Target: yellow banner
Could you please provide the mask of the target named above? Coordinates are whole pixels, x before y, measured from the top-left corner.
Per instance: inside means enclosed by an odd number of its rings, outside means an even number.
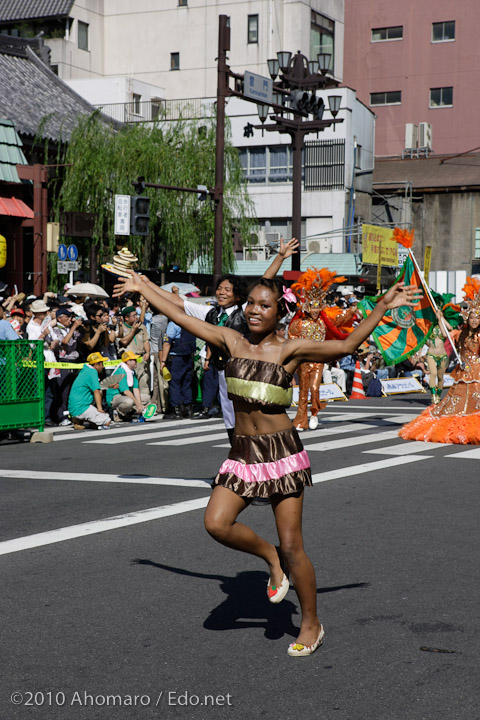
[[[379,256],[380,258],[380,264],[386,266],[398,266],[398,245],[393,239],[393,229],[377,226],[364,224],[362,227],[362,262],[366,264],[379,264]]]
[[[431,255],[432,247],[427,245],[425,248],[424,261],[424,276],[425,284],[428,284],[430,268],[431,260]]]
[[[49,368],[68,369],[81,369],[85,363],[56,362],[44,362],[44,368],[51,369]],[[104,367],[112,366],[116,366],[120,365],[121,361],[120,359],[116,360],[108,360],[103,363]],[[36,367],[36,362],[34,361],[22,360],[21,364],[23,368],[24,367]]]

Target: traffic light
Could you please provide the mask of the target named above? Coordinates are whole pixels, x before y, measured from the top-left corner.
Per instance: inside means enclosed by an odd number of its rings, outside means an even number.
[[[302,115],[307,116],[308,114],[308,110],[307,108],[309,100],[309,95],[307,92],[300,90],[292,90],[290,94],[291,109]]]
[[[134,235],[147,236],[149,233],[150,207],[150,198],[145,196],[131,196],[130,228],[130,234]]]
[[[315,92],[311,93],[299,89],[290,91],[290,99],[291,109],[297,113],[306,117],[309,115],[313,115],[315,119],[320,120],[322,119],[324,110],[324,102],[322,98],[316,96]]]

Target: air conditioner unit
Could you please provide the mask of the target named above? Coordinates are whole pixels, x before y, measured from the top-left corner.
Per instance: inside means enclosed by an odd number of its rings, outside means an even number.
[[[420,122],[419,125],[419,131],[418,144],[419,148],[432,150],[432,124],[425,122]]]
[[[306,251],[309,253],[326,253],[331,252],[331,247],[329,238],[321,238],[317,239],[307,240],[306,245]]]
[[[307,252],[312,253],[320,253],[321,251],[321,246],[320,241],[316,240],[310,240],[312,241],[307,241],[306,248],[307,248]]]
[[[243,259],[248,261],[267,260],[267,249],[265,246],[261,246],[260,245],[243,248]]]
[[[281,233],[279,232],[265,232],[265,240],[266,244],[279,243],[281,238]]]
[[[412,123],[405,123],[405,150],[414,150],[417,148],[418,134],[418,126]]]

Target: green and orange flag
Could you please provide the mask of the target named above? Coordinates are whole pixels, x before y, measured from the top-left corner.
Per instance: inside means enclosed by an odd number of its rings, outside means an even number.
[[[382,355],[387,365],[397,364],[406,359],[424,345],[430,335],[437,320],[434,309],[426,292],[415,307],[403,306],[388,311],[384,316],[373,332],[372,336]],[[423,290],[422,282],[416,265],[409,254],[405,261],[401,272],[396,281],[404,281],[406,285],[414,285]],[[367,297],[357,305],[365,318],[374,308],[379,298]]]

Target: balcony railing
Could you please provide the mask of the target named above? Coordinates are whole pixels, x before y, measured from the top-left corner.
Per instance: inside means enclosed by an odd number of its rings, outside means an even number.
[[[123,103],[98,104],[94,105],[106,115],[119,122],[128,123],[139,122],[170,121],[182,119],[199,119],[211,117],[214,111],[214,99],[198,98],[194,99],[180,99],[170,100],[154,99],[146,101]]]

